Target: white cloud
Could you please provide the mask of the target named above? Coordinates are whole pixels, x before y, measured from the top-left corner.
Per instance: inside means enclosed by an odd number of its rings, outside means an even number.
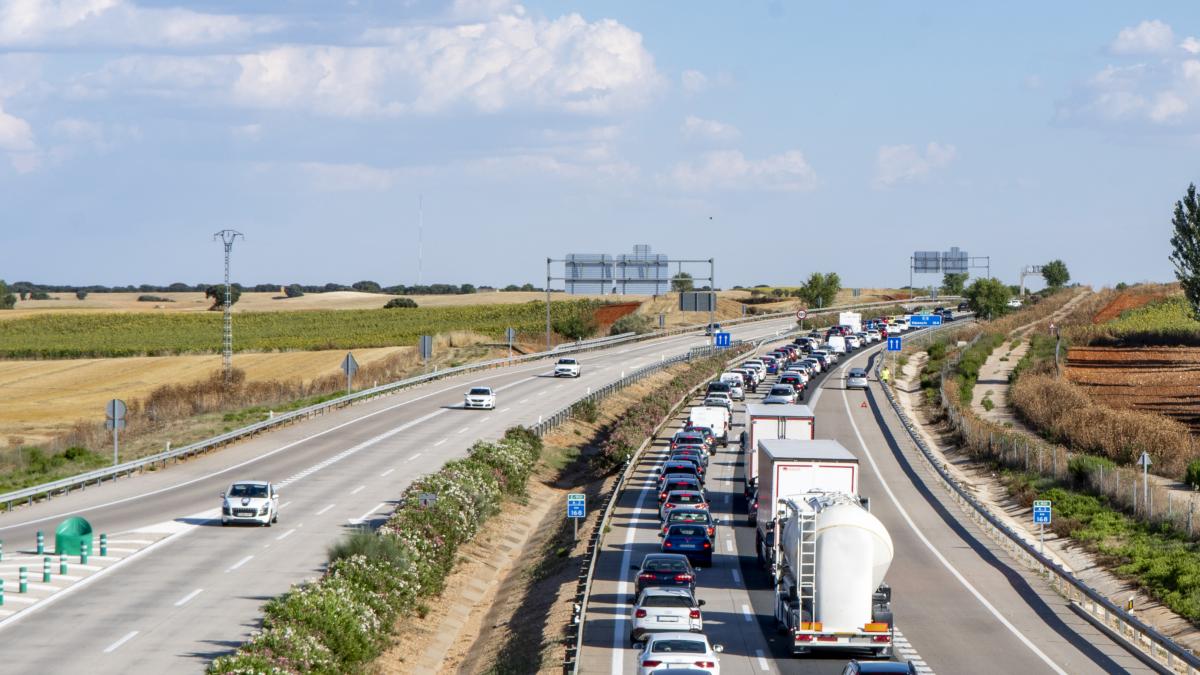
[[[1187,50],[1181,50],[1151,63],[1140,63],[1127,66],[1107,66],[1077,88],[1070,97],[1059,103],[1056,116],[1059,121],[1074,123],[1090,123],[1108,126],[1118,125],[1131,130],[1141,128],[1159,130],[1165,128],[1177,129],[1187,133],[1195,133],[1200,125],[1200,60],[1185,55]]]
[[[757,160],[747,159],[741,152],[734,149],[707,153],[696,163],[682,162],[676,165],[669,175],[668,182],[683,191],[698,191],[716,189],[783,191],[805,191],[815,189],[818,184],[817,176],[800,151],[795,150]]]
[[[1180,48],[1190,54],[1195,55],[1200,54],[1200,40],[1194,37],[1189,37],[1182,41],[1180,45]]]
[[[100,46],[185,47],[243,40],[258,33],[275,29],[279,24],[270,20],[256,19],[252,20],[232,15],[208,14],[180,8],[144,8],[123,0],[8,0],[0,5],[0,47]]]
[[[923,180],[934,171],[946,167],[957,157],[956,147],[931,141],[923,152],[917,147],[910,145],[883,146],[879,148],[876,165],[875,188],[891,187],[902,183]]]
[[[551,20],[529,17],[516,5],[508,12],[485,21],[450,25],[420,25],[372,29],[362,37],[367,44],[351,46],[317,45],[284,45],[238,55],[185,57],[141,55],[120,59],[75,83],[78,97],[90,97],[131,92],[202,99],[205,104],[222,103],[265,109],[303,110],[338,117],[394,116],[411,113],[432,114],[460,106],[489,113],[520,107],[586,114],[605,114],[644,103],[656,94],[662,80],[639,34],[612,20],[589,22],[574,14]]]
[[[1158,20],[1143,21],[1136,26],[1122,29],[1110,45],[1109,49],[1113,54],[1124,55],[1157,54],[1169,51],[1174,47],[1175,42],[1173,30],[1168,24]]]
[[[728,141],[737,139],[740,135],[740,131],[734,126],[714,120],[705,119],[694,116],[687,116],[681,127],[681,131],[684,137],[689,140],[720,141]]]
[[[77,118],[67,118],[56,121],[51,127],[51,135],[70,145],[87,147],[99,152],[108,152],[126,142],[139,140],[141,136],[140,130],[136,126],[120,124],[105,124]],[[67,148],[59,147],[55,150],[61,155],[67,152]]]
[[[359,163],[340,163],[306,162],[298,166],[316,189],[327,191],[383,191],[391,188],[399,176],[399,172],[389,169],[378,168]]]
[[[28,173],[40,167],[40,157],[31,126],[26,120],[6,112],[0,104],[0,152],[6,153],[11,164],[20,173]]]
[[[707,89],[709,85],[709,78],[703,73],[696,70],[685,70],[681,76],[681,84],[684,90],[690,93],[700,93]]]

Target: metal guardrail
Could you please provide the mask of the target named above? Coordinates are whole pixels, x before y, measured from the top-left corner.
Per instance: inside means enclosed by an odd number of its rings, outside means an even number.
[[[203,440],[142,458],[6,493],[0,495],[0,500],[10,512],[16,502],[32,503],[40,498],[50,499],[57,493],[67,494],[76,488],[85,489],[87,485],[113,480],[169,462],[188,458],[283,425],[430,381],[465,373],[592,350],[630,342],[660,338],[702,330],[704,326],[689,326],[637,335],[612,336],[556,347],[549,351],[464,365],[392,382],[293,411]],[[924,302],[930,298],[916,298],[906,301],[858,304],[835,307],[810,313],[815,315],[875,306]],[[737,325],[786,317],[791,312],[782,312],[726,321],[724,325]]]
[[[1157,664],[1160,671],[1193,675],[1200,672],[1200,658],[1116,604],[1057,563],[1041,553],[1019,533],[1003,522],[961,486],[939,461],[917,431],[914,422],[904,412],[890,385],[882,387],[893,409],[913,441],[951,495],[960,504],[969,508],[970,517],[993,539],[1005,547],[1015,558],[1047,579],[1053,589],[1068,600],[1076,611],[1082,612],[1120,638],[1131,648],[1142,652]],[[941,394],[943,407],[950,413],[953,408],[944,390],[945,377],[949,368],[958,363],[961,352],[943,370]],[[947,414],[956,432],[963,432],[961,415]],[[875,365],[877,376],[883,362],[881,358]]]

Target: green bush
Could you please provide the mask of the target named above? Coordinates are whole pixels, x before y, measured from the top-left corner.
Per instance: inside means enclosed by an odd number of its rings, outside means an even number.
[[[1091,455],[1076,455],[1068,461],[1068,471],[1074,482],[1084,485],[1088,485],[1092,475],[1100,470],[1109,471],[1115,469],[1116,464],[1107,458]]]
[[[586,401],[581,401],[573,406],[573,414],[589,424],[593,424],[599,419],[599,408],[595,401],[588,400]]]
[[[48,293],[44,291],[32,291],[30,294],[30,300],[48,300],[52,299]]]
[[[81,290],[77,290],[75,293],[76,298],[79,300],[84,300],[89,295],[88,291]]]
[[[144,294],[146,295],[139,295],[136,301],[143,302],[174,302],[173,299],[155,295]]]
[[[652,331],[652,320],[647,316],[639,314],[629,314],[618,319],[610,328],[610,335],[617,335],[629,333],[643,334]]]
[[[560,335],[571,340],[581,340],[590,337],[596,332],[597,327],[593,317],[574,314],[555,321],[552,324],[553,330]]]
[[[995,407],[994,402],[990,398],[986,397],[981,401],[981,406],[987,411],[992,411]]]
[[[1187,467],[1184,482],[1195,489],[1200,490],[1200,459],[1190,461]]]
[[[384,306],[385,309],[398,308],[417,308],[418,304],[410,298],[395,298],[388,301]]]

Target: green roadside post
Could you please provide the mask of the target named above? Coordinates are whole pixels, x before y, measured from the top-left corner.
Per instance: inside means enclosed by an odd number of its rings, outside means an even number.
[[[107,534],[102,533],[100,536],[100,557],[106,557],[107,555],[108,541]]]
[[[19,593],[24,594],[28,592],[28,570],[27,566],[21,566],[19,569]]]
[[[0,578],[0,606],[4,606],[4,580]]]
[[[44,534],[42,530],[38,530],[36,534],[36,551],[37,555],[44,555]]]
[[[59,574],[64,576],[68,574],[68,566],[65,555],[60,554],[59,559]]]
[[[3,559],[3,540],[0,540],[0,561],[4,560]]]
[[[81,549],[80,554],[80,564],[86,565],[91,551],[91,544],[89,540]]]
[[[51,580],[51,558],[47,556],[43,558],[43,566],[42,583],[49,583]]]

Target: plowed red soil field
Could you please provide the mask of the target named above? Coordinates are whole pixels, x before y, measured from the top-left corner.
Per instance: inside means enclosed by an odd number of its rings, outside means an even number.
[[[602,306],[595,310],[594,317],[596,323],[601,334],[606,334],[609,328],[614,323],[619,319],[634,312],[640,307],[641,303],[635,302],[623,303]]]
[[[1087,347],[1069,349],[1066,374],[1069,380],[1083,387],[1096,399],[1114,408],[1142,410],[1171,416],[1188,425],[1196,432],[1200,432],[1200,348],[1181,347],[1161,348]]]
[[[1124,291],[1119,294],[1099,311],[1092,319],[1092,323],[1098,325],[1119,317],[1124,312],[1139,308],[1155,300],[1167,297],[1171,292],[1167,289],[1146,289],[1139,289],[1135,291]]]

